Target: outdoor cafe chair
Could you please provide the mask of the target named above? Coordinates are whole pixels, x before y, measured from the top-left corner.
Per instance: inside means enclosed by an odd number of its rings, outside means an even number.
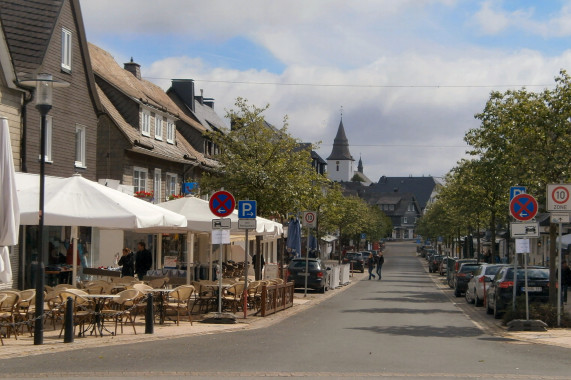
[[[35,289],[27,289],[19,292],[19,298],[18,303],[16,309],[17,314],[16,319],[17,322],[27,322],[28,330],[32,337],[32,325],[30,322],[33,318],[33,314],[35,309],[34,306],[35,297],[36,293]],[[23,324],[22,326],[22,333],[23,331]]]
[[[94,315],[93,304],[86,298],[83,296],[89,294],[78,289],[67,289],[59,292],[60,304],[61,308],[60,309],[65,317],[65,310],[67,306],[67,300],[70,296],[72,300],[72,321],[74,328],[74,335],[75,333],[75,326],[79,326],[80,328],[78,335],[84,335],[85,331],[85,323],[91,323]],[[65,326],[63,322],[59,335],[60,339]],[[65,318],[63,319],[65,323]]]
[[[194,286],[190,285],[181,285],[172,290],[169,294],[168,302],[164,305],[167,313],[170,309],[176,311],[177,315],[176,324],[179,325],[180,318],[181,312],[187,313],[189,321],[192,327],[192,323],[191,312],[192,308],[190,305],[193,294],[195,290]]]
[[[106,308],[101,311],[101,315],[104,320],[113,320],[115,323],[115,335],[117,335],[117,329],[119,323],[121,327],[121,333],[123,333],[123,321],[128,322],[132,325],[135,334],[136,336],[135,320],[137,313],[136,309],[138,304],[143,298],[143,293],[136,289],[127,289],[117,294],[118,298],[114,298],[108,303]]]
[[[17,313],[17,306],[19,299],[19,292],[15,291],[8,290],[4,291],[1,291],[0,294],[4,294],[6,297],[0,306],[0,324],[5,324],[6,330],[6,337],[10,338],[10,332],[13,332],[16,340],[17,338],[17,330],[15,325]]]
[[[235,284],[228,288],[222,298],[222,304],[223,308],[228,307],[233,312],[237,312],[241,305],[245,283],[243,282],[235,283]]]
[[[147,281],[147,286],[148,284],[151,288],[156,289],[165,288],[168,282],[169,282],[169,278],[168,277],[164,277],[162,278],[154,279]]]
[[[191,312],[193,312],[195,306],[199,306],[198,307],[199,312],[208,311],[212,305],[216,304],[217,300],[216,293],[213,287],[211,287],[214,283],[207,281],[195,281],[191,283],[195,289],[195,297],[194,302],[191,308]]]

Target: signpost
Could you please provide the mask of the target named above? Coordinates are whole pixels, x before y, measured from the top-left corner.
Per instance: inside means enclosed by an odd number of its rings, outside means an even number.
[[[238,215],[239,219],[238,224],[239,229],[245,229],[245,261],[244,265],[245,271],[245,281],[243,293],[243,305],[244,319],[247,319],[248,274],[249,240],[249,229],[256,229],[257,204],[255,200],[240,200],[238,203]],[[260,263],[258,263],[258,268],[260,268]]]
[[[305,211],[303,214],[303,225],[307,227],[307,241],[306,260],[305,275],[304,273],[305,278],[305,282],[304,297],[307,297],[307,291],[309,272],[309,261],[310,239],[310,228],[317,226],[317,219],[315,211]]]
[[[214,318],[218,320],[228,319],[232,320],[236,318],[232,315],[222,315],[222,261],[223,257],[222,252],[222,244],[229,244],[229,231],[231,224],[230,219],[213,219],[212,224],[213,228],[212,233],[213,245],[215,239],[218,244],[219,252],[219,260],[218,264],[219,268],[218,278],[219,282],[218,297],[218,312]],[[226,191],[218,191],[213,194],[209,202],[209,206],[212,213],[219,218],[224,218],[232,214],[235,208],[236,203],[232,194]],[[224,239],[227,234],[228,240]]]
[[[557,290],[558,295],[557,300],[557,325],[560,326],[562,309],[561,308],[561,293],[560,289],[562,289],[561,279],[562,275],[561,271],[562,261],[562,223],[569,223],[569,212],[571,212],[571,184],[548,184],[546,197],[547,201],[547,211],[551,211],[551,221],[558,223],[559,231],[558,271]]]

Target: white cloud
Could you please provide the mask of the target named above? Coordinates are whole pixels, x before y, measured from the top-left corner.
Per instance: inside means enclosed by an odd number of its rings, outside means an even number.
[[[457,36],[440,39],[447,26],[432,10],[445,8],[451,12],[463,2],[410,0],[372,1],[349,2],[344,0],[223,2],[219,0],[203,2],[166,0],[160,1],[82,1],[88,36],[103,33],[121,35],[142,33],[188,35],[188,39],[204,39],[213,43],[236,35],[245,36],[269,50],[286,68],[279,73],[253,69],[243,70],[210,66],[207,60],[190,51],[163,52],[149,65],[142,67],[142,74],[167,89],[171,80],[158,78],[190,78],[196,80],[197,90],[203,88],[206,96],[215,98],[215,108],[222,117],[233,105],[236,97],[242,97],[259,106],[271,103],[266,115],[269,122],[280,127],[284,114],[289,116],[289,131],[295,137],[308,142],[323,142],[318,153],[327,158],[339,123],[340,109],[343,105],[343,120],[355,159],[362,155],[366,175],[375,180],[382,175],[445,175],[464,154],[463,137],[467,130],[479,126],[473,116],[482,110],[491,90],[506,91],[505,85],[551,85],[559,70],[571,66],[571,50],[547,57],[538,51],[514,47],[508,51],[475,45]],[[533,10],[506,12],[491,2],[484,2],[474,19],[484,33],[497,33],[512,27],[539,28],[546,25],[532,20]],[[115,51],[113,46],[100,46],[114,54],[133,54]],[[554,17],[551,22],[564,29],[564,23]],[[110,7],[116,11],[107,15]]]

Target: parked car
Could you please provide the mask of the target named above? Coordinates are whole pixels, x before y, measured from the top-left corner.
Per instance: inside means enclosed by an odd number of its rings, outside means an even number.
[[[325,267],[324,263],[319,258],[308,258],[307,263],[308,271],[309,275],[307,279],[307,287],[311,289],[317,290],[323,293],[329,288],[329,274],[330,268]],[[294,282],[294,286],[305,288],[306,258],[295,258],[289,263],[287,273],[287,281]]]
[[[496,319],[499,319],[512,302],[513,298],[514,274],[514,270],[513,266],[503,266],[496,274],[487,291],[486,304],[486,310],[488,314],[493,314]],[[540,302],[549,302],[549,268],[545,267],[534,266],[527,268],[528,283],[527,284],[529,299],[529,303]],[[517,268],[516,297],[525,293],[525,270],[522,266]]]
[[[484,301],[486,292],[496,273],[506,264],[489,264],[485,263],[480,266],[469,281],[465,296],[467,302],[475,304],[475,306],[482,306]]]
[[[441,261],[440,262],[438,270],[439,275],[443,276],[446,275],[449,261],[453,260],[453,258],[445,255],[446,256],[443,256]]]
[[[428,263],[428,268],[430,273],[434,273],[438,271],[441,263],[444,257],[443,255],[432,255],[429,262]]]
[[[362,253],[360,252],[348,252],[343,259],[343,263],[346,264],[351,264],[352,266],[352,270],[360,270],[363,274],[365,270],[365,258],[364,258]]]
[[[459,297],[466,292],[470,279],[472,278],[475,272],[481,265],[481,263],[473,262],[465,262],[460,264],[459,269],[455,272],[454,277],[454,296]]]
[[[456,258],[451,262],[450,260],[448,263],[448,267],[447,282],[450,288],[454,288],[454,281],[455,275],[459,268],[462,263],[468,263],[466,262],[475,263],[478,261],[475,259],[470,259],[472,258],[464,259],[460,259]]]

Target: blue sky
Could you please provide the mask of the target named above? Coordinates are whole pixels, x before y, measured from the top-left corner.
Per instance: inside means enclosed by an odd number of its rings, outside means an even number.
[[[531,90],[553,85],[559,70],[571,68],[571,0],[538,1],[520,0],[471,1],[467,0],[252,0],[248,1],[142,0],[80,0],[88,40],[111,53],[120,65],[132,57],[141,67],[143,77],[167,89],[172,78],[193,78],[206,96],[214,98],[216,110],[222,117],[239,96],[259,106],[271,104],[265,118],[279,127],[284,116],[289,115],[289,133],[303,141],[320,143],[318,151],[324,159],[329,155],[343,108],[343,121],[353,157],[357,160],[362,157],[366,175],[375,181],[381,176],[444,175],[465,155],[464,133],[479,125],[473,116],[482,110],[491,91],[525,86]]]

